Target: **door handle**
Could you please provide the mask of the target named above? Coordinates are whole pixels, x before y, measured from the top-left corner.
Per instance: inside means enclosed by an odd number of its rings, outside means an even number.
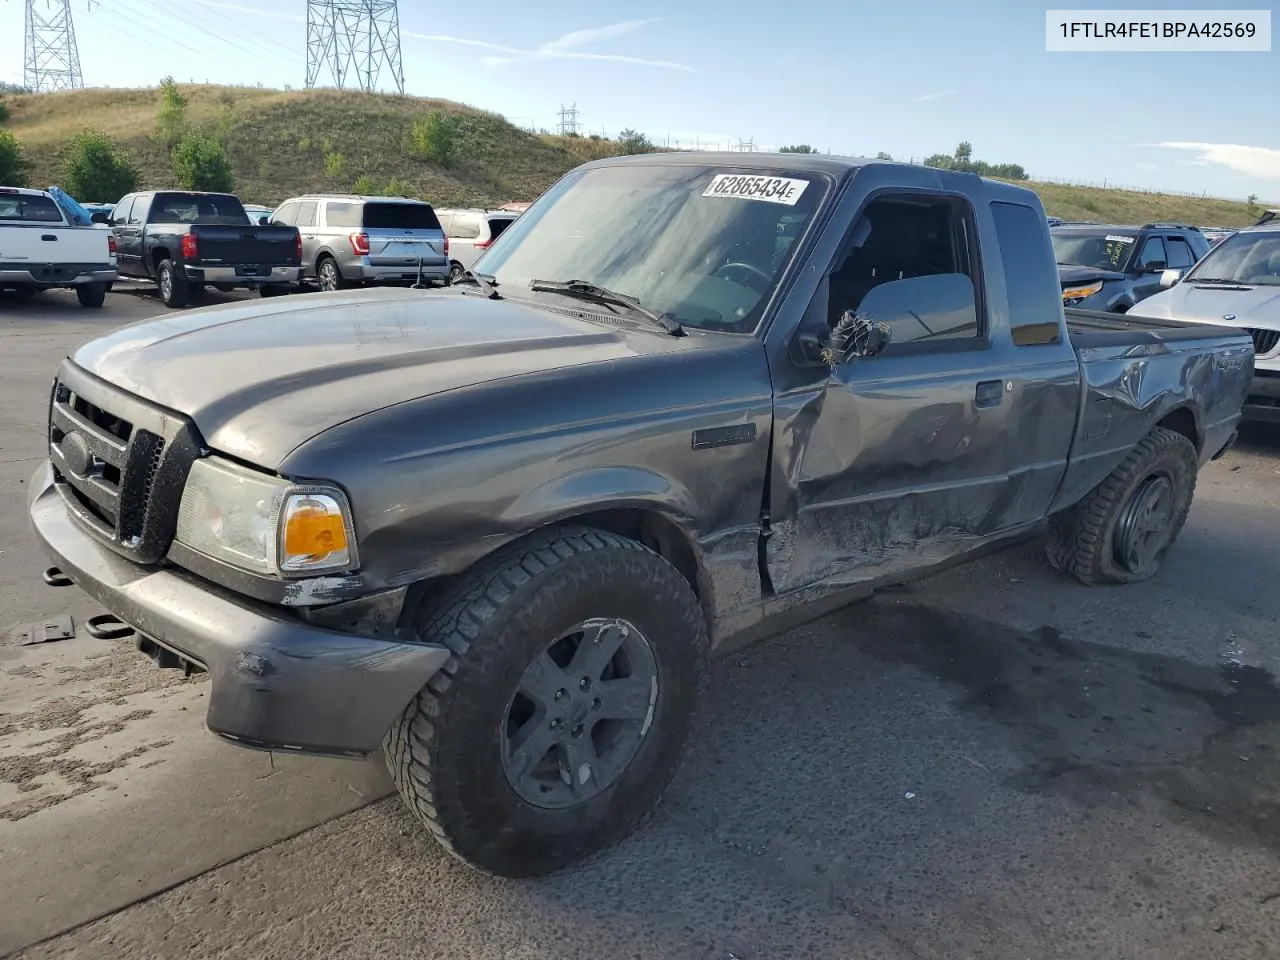
[[[41,236],[41,241],[57,241],[58,237],[54,234],[45,234]]]
[[[1002,402],[1003,395],[1006,391],[1005,382],[1000,380],[978,382],[975,392],[975,405],[982,408],[999,406]]]

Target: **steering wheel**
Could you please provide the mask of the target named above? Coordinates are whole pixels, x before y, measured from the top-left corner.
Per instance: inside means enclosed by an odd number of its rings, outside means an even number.
[[[722,265],[714,271],[714,275],[718,276],[726,271],[738,270],[756,277],[766,287],[772,282],[772,278],[761,269],[749,263],[738,261],[731,261]],[[747,286],[755,287],[754,283]]]

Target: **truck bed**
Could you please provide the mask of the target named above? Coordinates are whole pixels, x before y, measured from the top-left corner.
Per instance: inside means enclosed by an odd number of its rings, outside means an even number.
[[[1222,339],[1231,337],[1230,329],[1219,326],[1130,316],[1108,312],[1065,308],[1065,318],[1071,343],[1079,349],[1093,349],[1150,344],[1167,344],[1206,339]]]

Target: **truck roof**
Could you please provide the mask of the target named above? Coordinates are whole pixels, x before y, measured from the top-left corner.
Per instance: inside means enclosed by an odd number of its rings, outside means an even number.
[[[971,189],[981,188],[987,197],[1004,195],[1015,201],[1025,201],[1026,195],[1036,196],[1032,190],[1008,182],[981,177],[974,173],[953,171],[896,161],[834,155],[723,151],[719,152],[690,151],[643,154],[604,158],[583,164],[584,169],[631,164],[656,163],[695,166],[728,166],[765,171],[800,171],[826,174],[841,182],[863,167],[911,167],[933,171],[946,183],[968,184]]]

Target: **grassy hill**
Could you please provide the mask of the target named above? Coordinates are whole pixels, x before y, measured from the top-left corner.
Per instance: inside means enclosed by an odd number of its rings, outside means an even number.
[[[564,172],[582,162],[612,154],[618,148],[609,140],[531,134],[490,113],[450,101],[330,90],[279,91],[254,87],[181,86],[190,127],[222,138],[234,166],[238,192],[246,201],[272,205],[291,195],[312,191],[350,191],[363,175],[379,188],[426,198],[439,205],[487,205],[534,198]],[[6,96],[10,124],[32,165],[32,183],[44,186],[62,181],[62,150],[73,135],[86,127],[101,130],[118,142],[140,168],[145,186],[173,186],[167,151],[153,137],[161,97],[157,90],[94,90],[34,96]],[[1258,218],[1241,202],[1032,182],[1051,216],[1123,222],[1170,220],[1209,225],[1244,226]],[[414,157],[408,139],[415,122],[432,109],[446,110],[456,118],[458,160],[447,169]]]

